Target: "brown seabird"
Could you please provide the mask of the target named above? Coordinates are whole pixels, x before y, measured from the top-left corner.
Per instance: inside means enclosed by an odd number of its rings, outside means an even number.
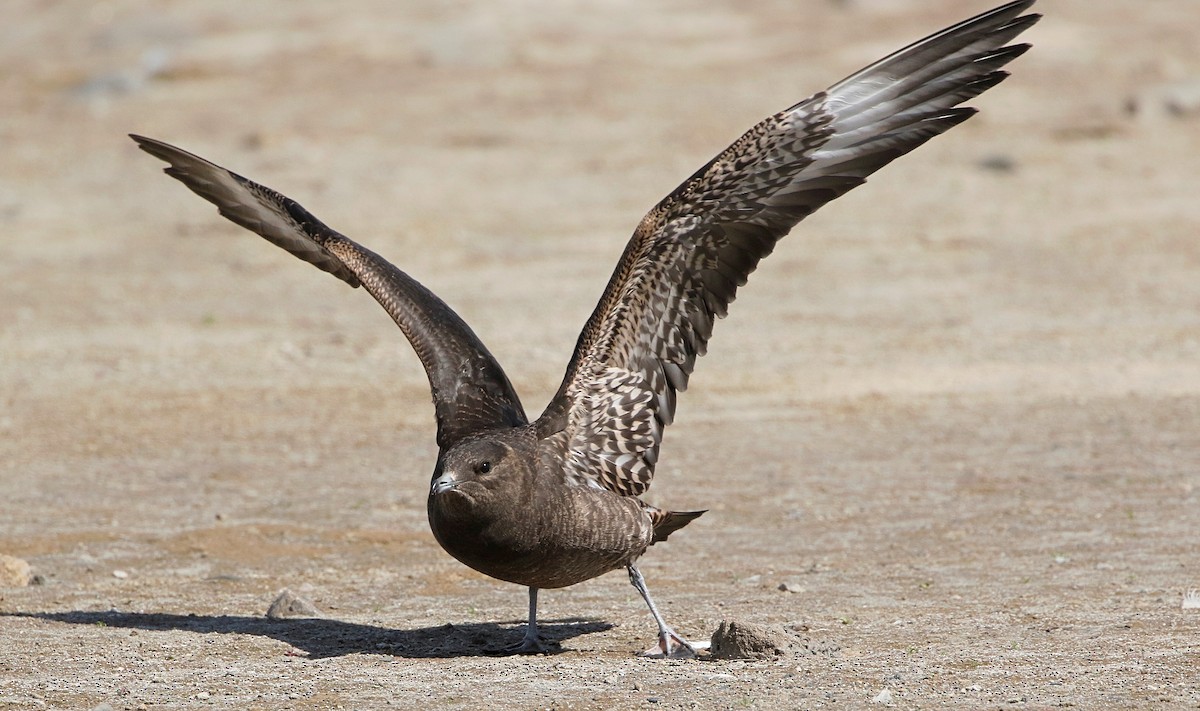
[[[638,499],[651,483],[664,430],[674,419],[677,392],[685,389],[697,357],[704,354],[712,328],[756,266],[797,223],[820,206],[859,185],[874,171],[970,117],[976,110],[958,106],[1004,80],[1003,66],[1029,49],[1029,44],[1006,45],[1041,17],[1023,13],[1035,0],[1018,0],[973,17],[904,48],[754,126],[650,210],[635,230],[596,308],[582,330],[561,386],[540,417],[531,423],[503,370],[469,327],[445,302],[388,261],[326,226],[293,200],[169,144],[133,135],[140,148],[170,164],[164,171],[219,208],[220,214],[356,288],[363,285],[400,326],[426,370],[433,394],[439,450],[428,497],[428,516],[434,536],[448,553],[480,573],[529,587],[529,617],[524,637],[512,651],[541,651],[536,620],[537,590],[569,586],[624,566],[659,627],[659,640],[646,654],[689,657],[695,649],[663,622],[635,562],[647,549],[704,513],[661,510]]]

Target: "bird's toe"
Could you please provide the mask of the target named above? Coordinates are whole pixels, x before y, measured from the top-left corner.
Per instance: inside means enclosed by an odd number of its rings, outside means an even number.
[[[671,631],[666,635],[660,636],[659,642],[644,651],[638,656],[657,659],[694,659],[697,655],[696,646]]]
[[[547,645],[542,642],[540,638],[525,636],[520,642],[503,647],[503,652],[510,654],[524,654],[529,655],[546,653],[550,651]]]

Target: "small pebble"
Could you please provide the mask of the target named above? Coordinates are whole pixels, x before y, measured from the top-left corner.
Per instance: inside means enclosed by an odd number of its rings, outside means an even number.
[[[885,688],[871,700],[875,703],[884,704],[889,704],[893,702],[893,695],[891,691]]]
[[[126,579],[129,577],[129,573],[124,570],[118,569],[112,571],[112,577],[119,579]]]
[[[200,692],[196,694],[195,698],[199,700],[209,700],[210,696],[209,692]]]

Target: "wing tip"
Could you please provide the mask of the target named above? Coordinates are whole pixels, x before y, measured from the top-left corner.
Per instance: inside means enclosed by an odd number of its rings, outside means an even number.
[[[1040,21],[1043,16],[1041,13],[1031,13],[1024,15],[1018,16],[1001,27],[996,29],[995,32],[1013,32],[1014,36],[1022,33]]]
[[[972,19],[983,19],[1003,15],[1019,15],[1027,10],[1035,4],[1038,0],[1015,0],[1013,1],[984,12]]]
[[[979,112],[979,108],[968,106],[960,106],[941,111],[924,119],[923,122],[945,124],[947,129],[964,122]]]
[[[170,164],[169,168],[164,168],[164,172],[174,178],[182,180],[181,175],[185,173],[179,166],[189,159],[200,163],[207,163],[209,162],[184,150],[162,141],[131,133],[127,135],[136,143],[138,148],[156,158]]]
[[[128,137],[132,139],[140,149],[157,157],[161,157],[160,152],[168,146],[164,142],[137,134],[129,132]]]

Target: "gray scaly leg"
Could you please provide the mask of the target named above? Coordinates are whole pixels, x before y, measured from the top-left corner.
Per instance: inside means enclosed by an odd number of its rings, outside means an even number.
[[[641,573],[634,564],[630,563],[627,567],[631,583],[638,591],[645,601],[659,629],[659,639],[658,644],[644,651],[641,656],[657,658],[694,658],[696,654],[695,647],[677,634],[666,624],[650,596]]]
[[[520,642],[505,648],[505,651],[520,654],[535,654],[547,651],[539,637],[536,617],[538,588],[529,587],[529,610],[528,621],[524,636]]]

